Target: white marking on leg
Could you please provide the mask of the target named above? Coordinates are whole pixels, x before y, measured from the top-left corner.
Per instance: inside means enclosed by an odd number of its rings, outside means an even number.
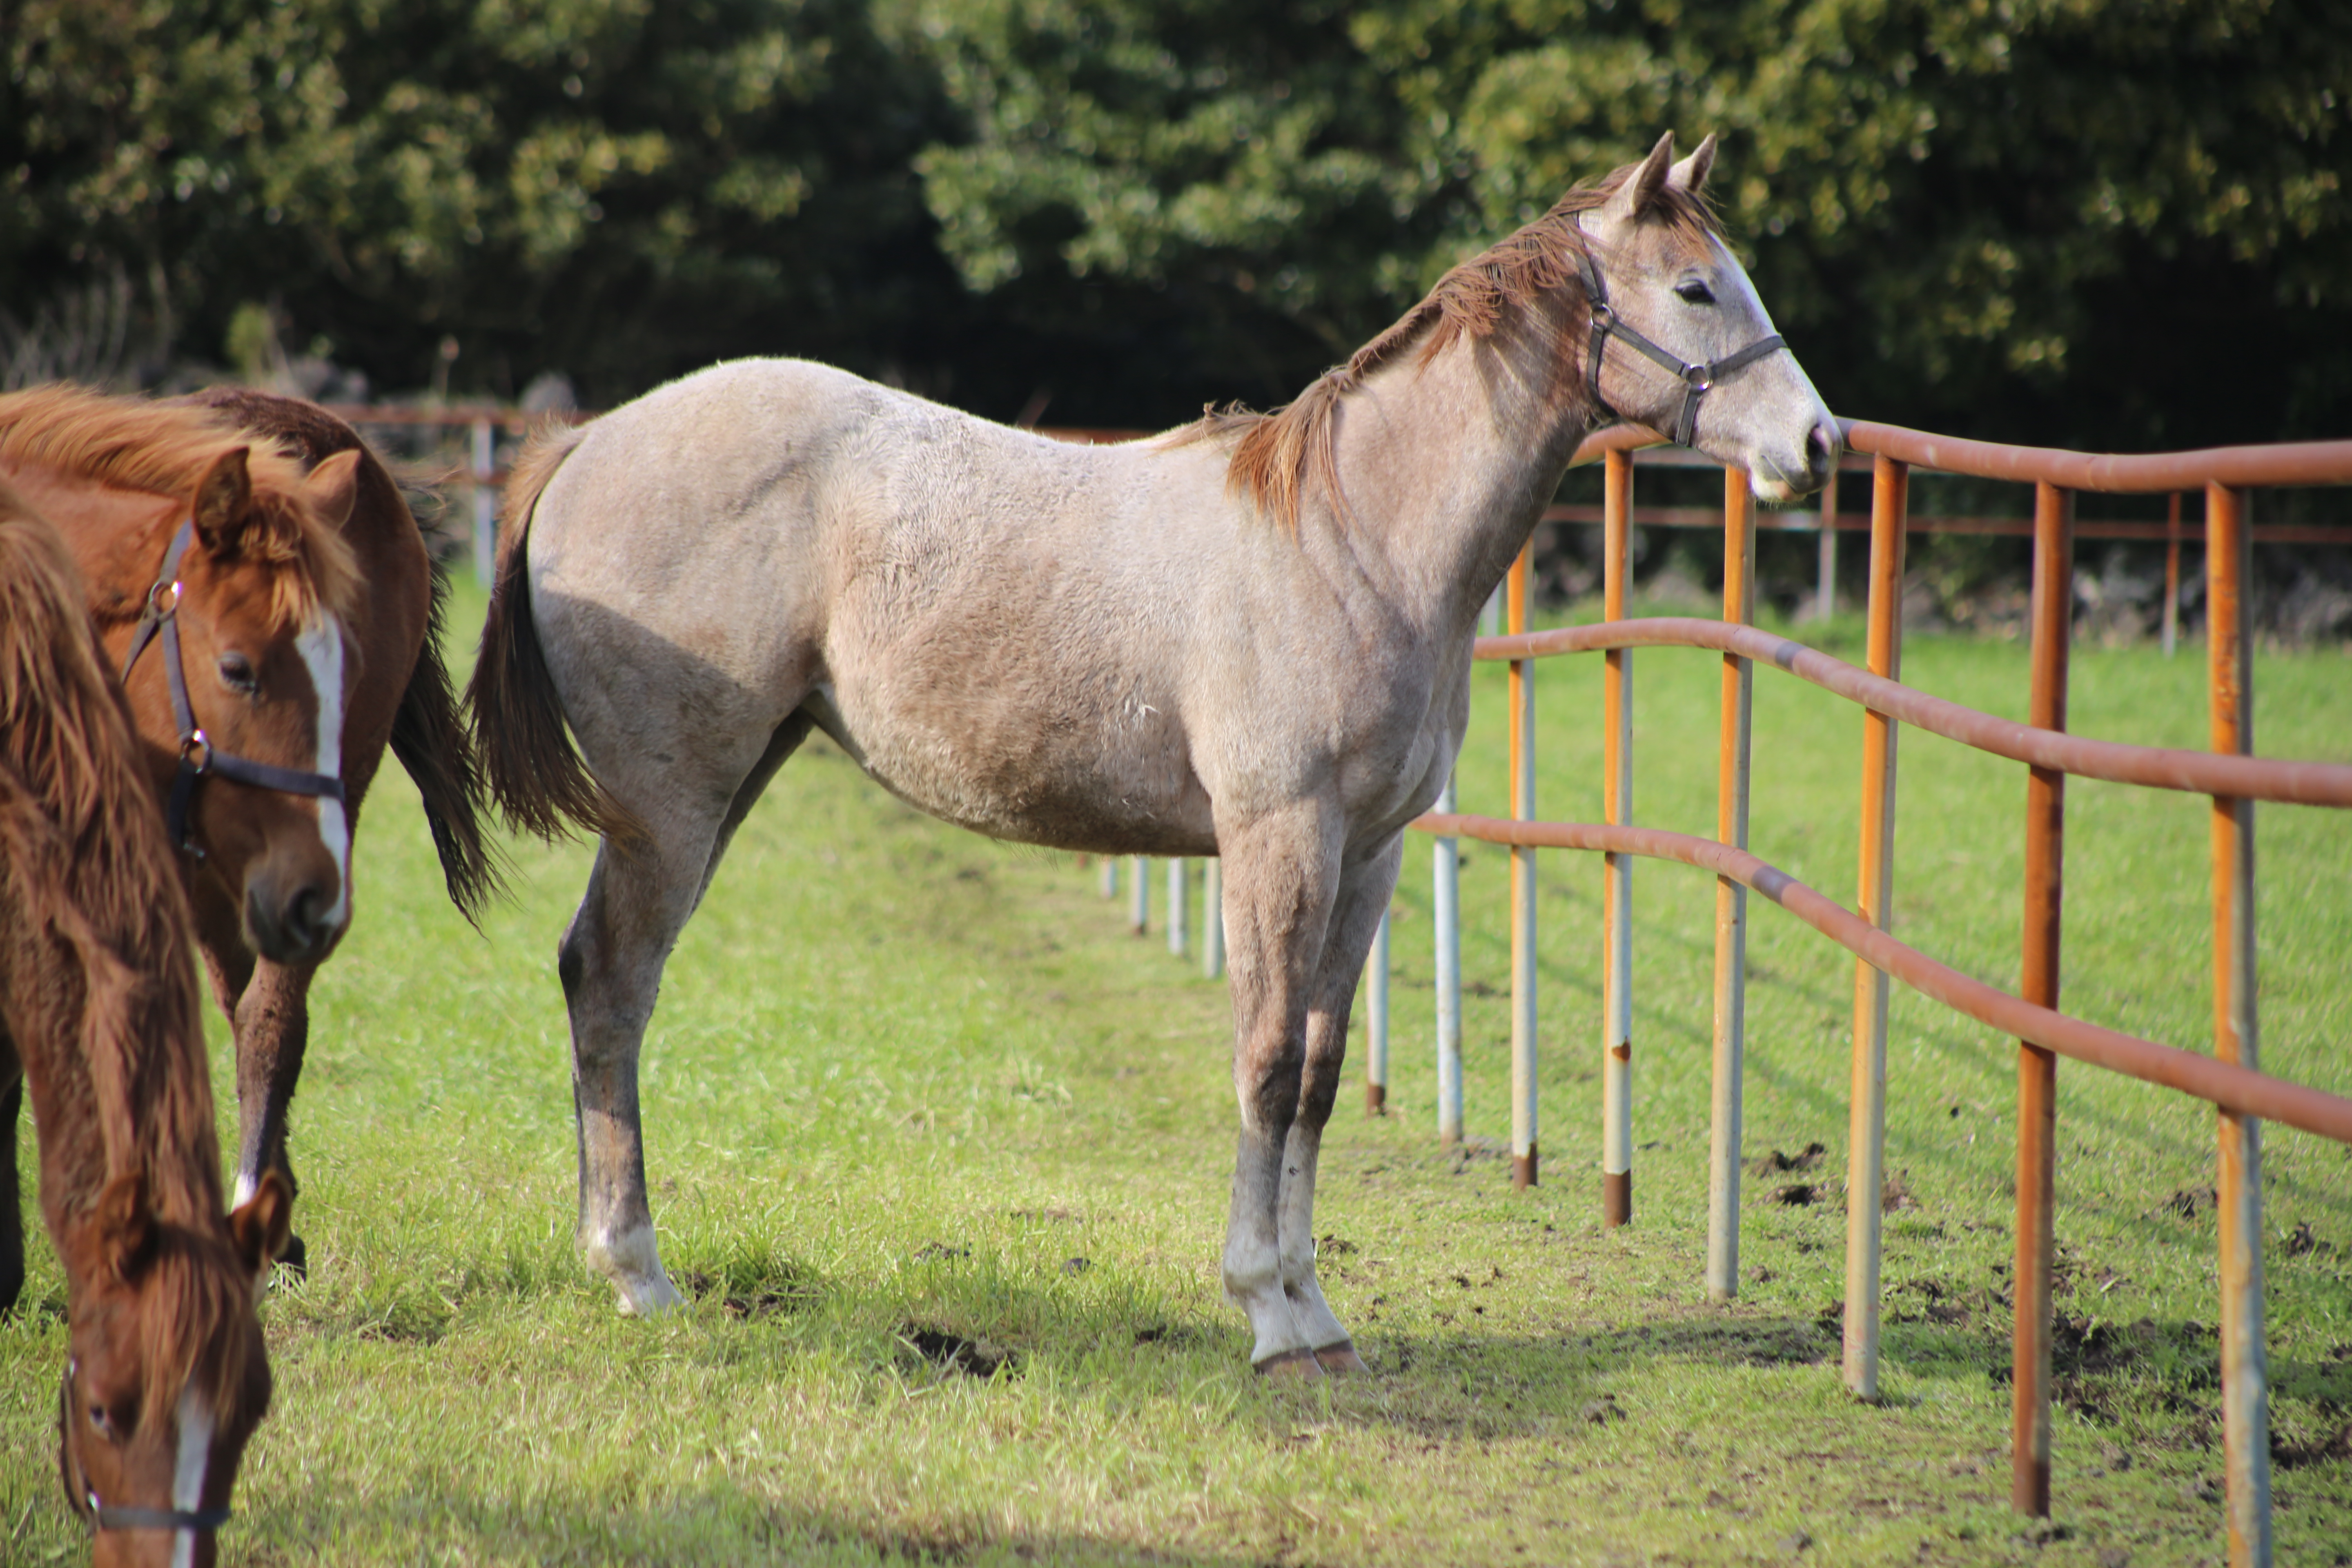
[[[655,1231],[648,1225],[616,1233],[608,1232],[589,1241],[586,1250],[590,1266],[605,1276],[614,1288],[623,1315],[647,1316],[684,1304],[684,1299],[672,1285],[660,1260]]]
[[[184,1513],[201,1510],[215,1428],[214,1414],[192,1386],[183,1391],[177,1410],[178,1441],[173,1478],[173,1508]],[[192,1568],[194,1556],[196,1531],[185,1528],[175,1531],[172,1568]]]
[[[344,720],[345,644],[339,618],[322,610],[315,622],[299,635],[296,644],[311,679],[318,703],[317,739],[318,754],[314,772],[340,779],[341,741]],[[340,931],[349,919],[350,838],[348,819],[342,803],[322,795],[316,801],[321,840],[334,858],[338,874],[337,900],[326,917],[329,931]]]

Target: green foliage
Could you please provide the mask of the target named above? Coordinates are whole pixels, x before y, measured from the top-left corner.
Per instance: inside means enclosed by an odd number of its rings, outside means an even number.
[[[1836,407],[1891,416],[2140,443],[2320,429],[2340,415],[2342,348],[2352,342],[2352,222],[2341,105],[2352,93],[2352,14],[2321,5],[2060,0],[1759,0],[1699,6],[1675,0],[1385,0],[1364,5],[937,4],[929,28],[947,43],[949,90],[973,119],[973,145],[926,155],[927,191],[965,279],[986,290],[1043,268],[1192,289],[1217,312],[1295,322],[1326,354],[1367,336],[1454,259],[1536,216],[1566,187],[1639,154],[1664,127],[1724,137],[1718,200],[1732,231],[1754,251],[1760,285]],[[2224,407],[2205,389],[2225,374],[2237,384]],[[2249,363],[2272,372],[2238,399]]]
[[[459,341],[458,387],[509,394],[542,367],[565,369],[600,403],[730,352],[808,352],[1004,416],[1044,389],[1061,421],[1156,424],[1223,396],[1276,402],[1399,313],[1443,268],[1673,130],[1724,137],[1717,199],[1780,322],[1838,409],[1984,435],[2129,447],[2336,432],[2352,385],[2351,10],[2314,0],[0,0],[0,292],[19,317],[118,268],[144,291],[151,376],[174,343],[219,344],[236,302],[268,298],[301,339],[322,332],[384,385],[421,385],[445,334]]]
[[[161,337],[187,317],[213,319],[192,341],[217,343],[229,303],[267,291],[304,331],[324,328],[393,384],[421,384],[443,333],[464,346],[458,381],[505,394],[541,367],[562,366],[607,398],[755,342],[787,343],[876,370],[897,350],[896,336],[952,295],[922,238],[925,221],[908,161],[945,128],[925,69],[883,45],[856,0],[218,0],[202,6],[121,0],[24,0],[0,31],[7,62],[0,143],[0,282],[14,298],[103,258],[145,280]]]

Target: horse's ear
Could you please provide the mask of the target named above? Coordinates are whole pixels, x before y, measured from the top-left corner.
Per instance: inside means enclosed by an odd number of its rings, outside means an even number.
[[[1664,185],[1674,159],[1675,136],[1671,130],[1664,133],[1646,158],[1631,172],[1602,209],[1605,216],[1619,222],[1631,223],[1654,202]]]
[[[340,531],[348,520],[355,505],[361,454],[355,447],[336,453],[320,462],[306,478],[305,488],[316,517],[328,527]]]
[[[211,553],[226,558],[237,555],[249,514],[252,490],[247,464],[248,448],[240,445],[218,457],[197,483],[192,510],[193,525]]]
[[[92,1212],[89,1230],[99,1267],[126,1282],[138,1275],[151,1258],[155,1240],[155,1222],[150,1206],[143,1172],[128,1172],[115,1177],[102,1189]]]
[[[1711,169],[1717,145],[1716,134],[1710,132],[1689,155],[1673,165],[1667,174],[1667,186],[1696,195],[1703,189]]]
[[[251,1197],[230,1213],[229,1221],[236,1258],[245,1268],[258,1279],[287,1247],[291,1237],[292,1191],[282,1173],[273,1169],[264,1173]]]

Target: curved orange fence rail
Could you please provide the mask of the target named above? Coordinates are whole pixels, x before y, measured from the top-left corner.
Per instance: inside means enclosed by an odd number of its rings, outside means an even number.
[[[2352,808],[2352,765],[2251,756],[2251,640],[2241,609],[2250,543],[2249,486],[2352,484],[2352,440],[2125,457],[1983,443],[1864,422],[1842,422],[1850,448],[1874,458],[1866,668],[1752,627],[1755,516],[1744,473],[1726,470],[1725,616],[1627,619],[1633,451],[1661,438],[1634,426],[1600,433],[1577,456],[1604,461],[1602,624],[1528,634],[1527,552],[1506,582],[1509,635],[1478,640],[1476,657],[1511,664],[1512,819],[1456,816],[1448,799],[1412,826],[1438,837],[1440,1136],[1461,1137],[1459,1074],[1446,1060],[1459,1030],[1458,963],[1444,962],[1454,947],[1453,841],[1465,836],[1512,847],[1512,1154],[1521,1184],[1537,1181],[1533,853],[1542,847],[1604,854],[1602,1056],[1604,1222],[1624,1224],[1632,1214],[1630,876],[1634,858],[1675,859],[1717,875],[1714,1084],[1706,1287],[1717,1298],[1736,1294],[1747,892],[1759,892],[1857,954],[1843,1375],[1857,1394],[1876,1398],[1888,976],[2020,1039],[2011,1502],[2022,1512],[2047,1514],[2056,1057],[2062,1055],[2197,1097],[2218,1108],[2221,1357],[2230,1563],[2265,1565],[2271,1557],[2266,1366],[2263,1344],[2259,1121],[2271,1120],[2352,1144],[2352,1100],[2262,1073],[2256,1064],[2252,803],[2261,800]],[[2211,796],[2216,1049],[2210,1057],[2126,1035],[2057,1011],[2065,779],[2069,774]],[[2119,744],[2066,733],[2074,491],[2174,492],[2205,490],[2211,752]],[[1884,928],[1892,890],[1896,741],[1905,723],[2028,766],[2023,994],[2000,993],[1894,940]],[[1901,685],[1900,591],[1911,467],[2034,484],[2032,674],[2027,722],[2001,719]],[[1746,851],[1752,668],[1767,662],[1865,710],[1859,909],[1843,907]],[[1631,651],[1662,645],[1713,651],[1724,659],[1717,840],[1632,826]],[[1605,658],[1602,824],[1536,821],[1532,766],[1533,660],[1582,651]],[[1386,1096],[1386,1029],[1376,1025],[1367,1103]],[[1372,1016],[1385,1025],[1385,961],[1372,974]]]

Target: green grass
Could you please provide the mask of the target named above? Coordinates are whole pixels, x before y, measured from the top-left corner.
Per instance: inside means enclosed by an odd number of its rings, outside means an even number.
[[[551,950],[585,876],[580,847],[515,847],[516,899],[473,933],[446,905],[406,779],[386,773],[359,837],[358,923],[319,984],[294,1141],[312,1271],[267,1305],[278,1405],[248,1454],[226,1563],[643,1562],[1732,1563],[1805,1557],[1822,1563],[2198,1563],[2220,1558],[2212,1216],[2166,1203],[2212,1181],[2212,1117],[2178,1097],[2062,1064],[2058,1310],[2089,1337],[2061,1358],[2053,1530],[2029,1540],[2005,1505],[2013,1044],[1896,990],[1887,1156],[1916,1201],[1887,1220],[1885,1401],[1864,1407],[1841,1392],[1831,1308],[1840,1294],[1851,961],[1759,900],[1752,908],[1748,1152],[1827,1146],[1817,1172],[1748,1182],[1741,1299],[1712,1307],[1701,1292],[1713,890],[1704,875],[1646,862],[1636,870],[1636,1224],[1599,1227],[1598,864],[1558,855],[1543,869],[1544,1184],[1516,1194],[1493,1141],[1452,1156],[1434,1147],[1426,841],[1414,840],[1397,904],[1393,1115],[1373,1121],[1344,1097],[1323,1165],[1327,1286],[1378,1374],[1303,1391],[1261,1384],[1215,1277],[1234,1133],[1224,990],[1125,927],[1071,858],[992,845],[908,812],[818,744],[777,780],[673,959],[644,1063],[650,1176],[668,1265],[701,1292],[688,1311],[624,1321],[573,1256],[569,1068]],[[2066,1006],[2079,1015],[2190,1047],[2211,1033],[2204,805],[2079,782],[2069,789]],[[2281,1563],[2337,1563],[2352,1537],[2352,1151],[2273,1129],[2265,1166],[2273,1427],[2304,1461],[2276,1472]],[[1895,907],[1905,940],[2005,987],[2017,973],[2021,770],[1905,733]],[[2263,1057],[2274,1072],[2352,1093],[2343,954],[2352,932],[2352,822],[2312,810],[2262,809]],[[1769,669],[1758,678],[1755,847],[1826,893],[1852,900],[1860,718],[1843,704]],[[51,1466],[63,1282],[37,1244],[26,1310],[0,1328],[0,1561],[71,1560],[86,1551]],[[1717,660],[1663,649],[1636,655],[1639,821],[1712,832]],[[2078,649],[2074,723],[2082,733],[2196,745],[2204,732],[2200,658]],[[1505,856],[1466,846],[1469,1128],[1491,1140],[1507,1130]],[[2352,758],[2352,661],[2333,652],[2261,660],[2257,738],[2273,754]],[[1538,674],[1543,816],[1598,816],[1598,661],[1548,660]],[[2022,711],[2021,647],[1922,637],[1906,654],[1913,683],[1994,711]],[[1462,778],[1465,809],[1501,811],[1501,671],[1486,668]],[[982,1341],[1016,1359],[986,1380],[943,1369],[917,1349],[925,1332]],[[227,1125],[230,1056],[215,1030],[215,1078]],[[1811,1207],[1771,1201],[1798,1180],[1829,1189]]]

